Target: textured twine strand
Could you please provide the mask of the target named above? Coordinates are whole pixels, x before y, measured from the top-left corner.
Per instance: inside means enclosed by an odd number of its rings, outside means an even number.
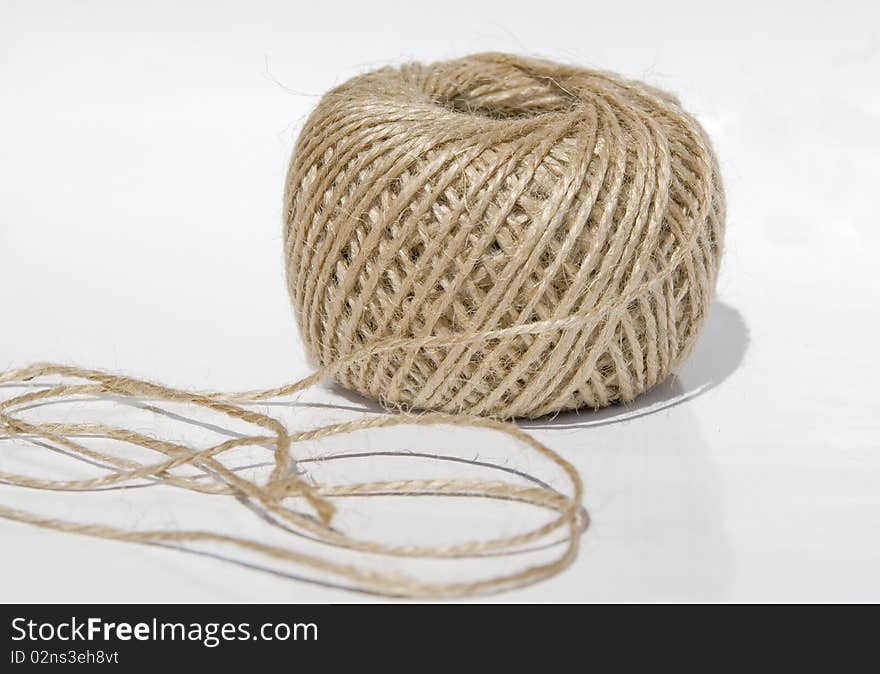
[[[15,384],[51,377],[63,379],[0,402],[0,430],[5,438],[38,439],[106,470],[99,478],[54,481],[0,471],[0,482],[29,488],[77,491],[150,480],[188,490],[241,498],[293,532],[344,550],[404,557],[463,558],[518,551],[557,532],[564,538],[552,561],[473,581],[441,583],[371,570],[241,537],[203,531],[138,531],[58,520],[0,505],[0,517],[67,532],[147,544],[221,543],[330,574],[372,593],[426,597],[464,596],[508,589],[553,576],[574,561],[584,520],[581,479],[570,463],[507,420],[630,400],[663,379],[692,348],[708,311],[717,276],[724,230],[724,197],[716,161],[706,134],[671,94],[611,74],[503,54],[484,54],[442,63],[386,68],[356,77],[325,95],[305,124],[293,153],[285,189],[284,252],[290,297],[305,345],[320,368],[311,376],[278,388],[238,393],[193,393],[126,377],[61,365],[39,364],[0,374],[0,383]],[[571,482],[566,494],[541,483],[526,487],[506,481],[416,479],[332,485],[315,484],[298,472],[293,449],[297,443],[371,428],[438,424],[488,429],[508,436],[558,466]],[[389,496],[465,496],[516,501],[556,512],[550,521],[518,535],[439,546],[389,545],[332,529],[336,497]],[[29,405],[91,395],[195,404],[260,430],[201,449],[102,424],[34,423],[20,417]],[[378,400],[400,412],[291,433],[276,419],[241,404],[295,394],[326,378]],[[272,472],[262,484],[246,478],[222,463],[225,453],[242,446],[272,447]],[[146,464],[87,447],[85,438],[105,438],[156,452],[158,460]],[[296,510],[289,501],[308,503],[315,516]],[[185,467],[201,470],[197,477],[179,472]]]
[[[109,471],[101,477],[84,480],[49,480],[0,471],[0,481],[8,485],[59,491],[87,490],[152,478],[172,486],[202,492],[244,497],[295,531],[347,550],[403,557],[464,558],[519,549],[556,531],[564,532],[563,549],[553,561],[473,582],[429,583],[398,574],[384,574],[251,539],[203,531],[134,531],[105,525],[85,524],[46,517],[0,504],[2,518],[66,532],[146,544],[211,542],[227,544],[344,578],[363,590],[397,596],[446,597],[486,593],[535,582],[557,573],[575,558],[582,524],[580,477],[569,463],[514,425],[500,420],[440,413],[398,414],[334,424],[291,434],[274,418],[223,400],[247,398],[246,394],[203,394],[183,391],[128,377],[61,365],[37,364],[0,374],[0,383],[24,383],[51,376],[84,380],[90,384],[52,384],[0,401],[0,430],[6,438],[40,438],[62,447],[75,457],[100,462]],[[440,424],[481,428],[502,432],[560,467],[571,482],[571,496],[547,487],[524,487],[500,481],[449,479],[370,482],[341,485],[314,485],[293,470],[292,444],[365,429],[405,425],[431,426]],[[520,535],[442,546],[388,545],[341,533],[329,526],[335,510],[331,498],[382,495],[466,496],[515,501],[557,511],[556,518]],[[146,436],[131,430],[98,424],[30,423],[15,415],[15,409],[35,403],[90,394],[105,394],[198,405],[270,432],[232,439],[203,450]],[[274,465],[268,480],[262,485],[242,477],[221,463],[219,456],[235,447],[272,444]],[[108,438],[149,449],[168,458],[153,463],[142,463],[90,449],[77,440],[79,436]],[[314,509],[317,519],[297,511],[283,501],[296,495],[305,499]],[[186,466],[203,469],[214,481],[172,474],[172,470]],[[282,388],[285,394],[305,389],[323,372]],[[274,397],[273,391],[260,391],[255,399]]]

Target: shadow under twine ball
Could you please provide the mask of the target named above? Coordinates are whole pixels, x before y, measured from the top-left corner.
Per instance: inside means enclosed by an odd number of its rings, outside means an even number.
[[[284,245],[289,290],[302,337],[311,357],[325,367],[357,352],[366,354],[336,370],[334,377],[343,386],[393,406],[502,417],[534,417],[562,410],[628,401],[664,379],[693,346],[709,309],[716,281],[724,229],[724,197],[716,160],[705,132],[671,94],[613,74],[493,52],[440,63],[385,68],[353,78],[324,95],[302,129],[293,154],[286,183]],[[401,344],[371,353],[370,344]]]

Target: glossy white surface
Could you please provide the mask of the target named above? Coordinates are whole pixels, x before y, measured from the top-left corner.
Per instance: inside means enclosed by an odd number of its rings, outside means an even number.
[[[0,369],[48,359],[130,373],[185,387],[235,390],[276,384],[308,373],[287,302],[280,261],[280,190],[292,141],[316,94],[364,68],[411,59],[431,60],[484,50],[520,51],[615,70],[676,91],[712,134],[722,162],[729,203],[727,248],[716,305],[696,352],[673,379],[627,408],[567,415],[527,426],[583,472],[592,522],[575,565],[552,581],[497,597],[501,600],[880,600],[880,423],[877,411],[880,229],[877,204],[880,175],[880,13],[872,2],[779,3],[778,7],[684,3],[448,2],[444,5],[376,2],[297,7],[292,3],[241,2],[219,9],[176,3],[54,3],[4,2],[0,28]],[[365,597],[188,554],[58,534],[0,520],[0,601],[350,601]],[[82,520],[110,513],[129,526],[180,526],[187,518],[253,533],[260,524],[250,513],[160,488],[63,497],[0,486],[0,502]],[[317,451],[467,443],[470,436],[400,429],[394,435],[335,440]],[[407,509],[388,505],[369,515],[354,513],[348,523],[375,532],[405,524]],[[0,467],[39,469],[49,464],[37,448],[0,443]],[[534,467],[524,451],[488,437],[470,455]],[[294,427],[335,420],[338,410],[290,405],[274,409]],[[433,521],[429,513],[416,527],[449,537],[469,520],[466,512]],[[360,407],[365,402],[327,386],[300,399]],[[518,515],[505,510],[498,521],[515,529]]]

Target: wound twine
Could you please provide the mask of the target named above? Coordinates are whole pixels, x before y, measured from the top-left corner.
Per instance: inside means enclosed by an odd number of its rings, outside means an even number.
[[[29,488],[73,491],[148,480],[188,490],[234,496],[257,508],[290,531],[346,550],[402,557],[463,558],[515,551],[555,533],[565,538],[552,561],[473,581],[433,582],[352,565],[247,538],[204,531],[122,529],[55,519],[0,505],[0,517],[63,531],[146,544],[218,543],[340,577],[359,589],[386,595],[424,597],[468,596],[519,587],[554,575],[574,561],[585,520],[580,477],[570,463],[507,420],[629,400],[664,379],[693,346],[709,309],[718,269],[724,226],[724,199],[716,161],[705,133],[669,93],[607,73],[503,54],[482,54],[442,63],[384,68],[352,79],[327,93],[307,120],[294,150],[285,187],[284,249],[289,292],[304,344],[319,368],[312,376],[279,388],[241,393],[195,393],[121,376],[66,366],[39,364],[0,374],[0,383],[43,385],[0,402],[0,427],[5,439],[40,440],[105,470],[99,478],[55,481],[0,471],[0,482]],[[292,447],[297,443],[361,430],[402,425],[447,425],[500,431],[558,466],[571,483],[564,492],[539,482],[527,487],[507,480],[418,479],[322,486],[296,469]],[[333,529],[334,498],[380,495],[467,496],[525,503],[555,512],[552,520],[522,534],[441,546],[390,545]],[[21,417],[28,405],[91,395],[191,404],[251,425],[256,431],[201,449],[102,424],[37,423]],[[394,413],[292,433],[274,417],[244,407],[246,403],[295,394],[326,378],[398,410]],[[263,484],[243,476],[223,462],[225,453],[242,446],[271,448],[274,468]],[[146,463],[85,446],[84,438],[104,438],[151,450],[159,459]],[[198,477],[179,469],[198,468]]]

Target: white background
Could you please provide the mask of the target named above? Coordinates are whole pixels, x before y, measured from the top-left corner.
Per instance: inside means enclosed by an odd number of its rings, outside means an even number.
[[[703,2],[351,2],[0,2],[0,369],[48,359],[129,373],[184,387],[231,390],[274,385],[308,373],[289,308],[281,267],[280,195],[287,159],[299,126],[321,92],[364,69],[411,60],[434,60],[487,50],[513,51],[609,69],[676,91],[709,131],[720,156],[729,202],[728,235],[717,300],[698,349],[672,380],[628,408],[570,414],[532,428],[537,436],[576,465],[584,477],[591,522],[575,565],[551,581],[496,597],[501,600],[880,600],[880,422],[878,418],[880,107],[880,13],[872,2],[711,3]],[[82,538],[0,521],[0,601],[350,601],[366,597],[180,552]],[[166,488],[67,497],[0,486],[0,503],[80,519],[111,511],[128,527],[154,520],[174,527],[194,513],[204,527],[220,530],[237,517]],[[0,441],[0,465],[37,473],[42,465],[38,448]],[[278,412],[293,427],[333,420],[333,409],[293,405]],[[521,449],[488,438],[480,448],[503,462],[529,461]],[[369,404],[327,385],[303,399],[360,406]],[[368,524],[395,526],[401,509],[389,508]],[[385,436],[361,437],[332,446],[383,445]],[[402,431],[388,441],[402,448],[424,440]],[[238,530],[257,536],[258,520],[242,513]],[[458,526],[422,521],[442,533]],[[451,442],[440,428],[428,440]]]

